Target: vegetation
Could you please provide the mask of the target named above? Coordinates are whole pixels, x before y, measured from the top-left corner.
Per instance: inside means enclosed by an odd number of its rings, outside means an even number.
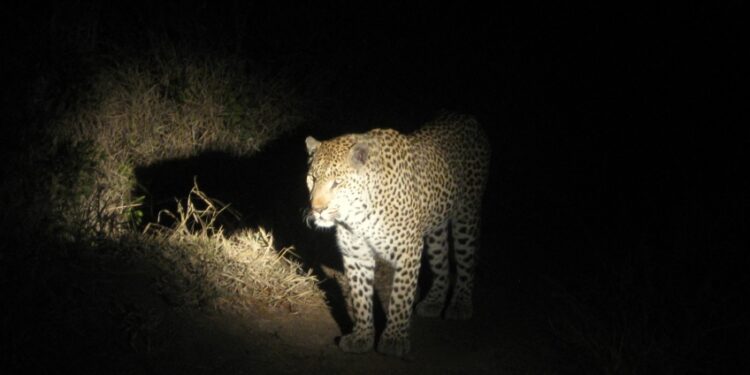
[[[137,60],[116,63],[101,69],[78,108],[62,118],[52,131],[57,139],[62,139],[74,145],[84,144],[92,147],[95,154],[95,177],[93,183],[100,191],[101,210],[120,219],[138,219],[130,215],[138,197],[131,197],[135,182],[133,170],[138,166],[146,166],[161,160],[192,157],[206,151],[221,151],[237,155],[248,155],[260,149],[263,144],[298,125],[302,117],[303,103],[284,82],[283,78],[261,77],[244,73],[249,64],[238,59],[180,59],[175,52],[166,56],[159,55]],[[117,230],[115,225],[107,230]]]
[[[162,212],[174,219],[174,226],[166,227],[151,222],[145,230],[153,244],[160,249],[156,254],[160,268],[166,273],[170,273],[174,280],[160,285],[160,291],[167,292],[169,300],[178,301],[178,305],[200,306],[209,301],[214,307],[241,308],[259,304],[271,307],[283,307],[289,311],[296,311],[299,307],[320,304],[323,300],[322,292],[316,286],[316,280],[309,271],[305,272],[291,257],[292,248],[278,250],[274,247],[272,234],[261,228],[254,230],[247,229],[229,237],[225,236],[221,227],[217,227],[218,216],[230,208],[214,201],[201,192],[196,184],[184,202],[178,203],[176,213]],[[168,290],[178,284],[180,290]]]
[[[139,299],[118,298],[126,291],[158,295],[176,309],[191,308],[241,312],[264,310],[298,312],[301,308],[326,305],[316,279],[295,260],[292,248],[276,249],[272,233],[263,228],[246,228],[228,236],[217,220],[221,216],[238,216],[228,206],[210,198],[195,185],[171,211],[159,215],[171,218],[169,224],[144,222],[143,196],[136,196],[136,168],[163,160],[196,157],[205,152],[217,151],[246,157],[262,149],[265,143],[295,128],[310,115],[306,103],[285,80],[283,73],[273,74],[256,69],[249,61],[234,57],[185,56],[167,43],[155,54],[130,57],[103,54],[83,69],[92,76],[75,84],[59,83],[58,90],[44,84],[38,96],[23,99],[40,102],[24,118],[30,126],[9,133],[20,142],[7,155],[0,192],[4,248],[0,254],[0,284],[14,287],[5,297],[8,305],[18,307],[4,312],[2,322],[10,347],[0,361],[12,369],[33,369],[35,354],[42,354],[51,361],[67,357],[86,362],[82,353],[91,347],[120,352],[120,342],[129,342],[132,350],[154,350],[158,336],[166,335],[161,310]],[[122,274],[144,273],[145,283],[104,292],[101,285],[118,284]],[[30,319],[37,322],[33,327],[22,324]]]
[[[20,199],[7,199],[25,208],[10,212],[26,212],[26,220],[46,222],[31,228],[49,228],[49,235],[78,243],[87,243],[94,239],[116,239],[123,235],[143,237],[144,241],[167,240],[173,246],[184,246],[185,250],[203,254],[233,248],[236,253],[243,246],[259,258],[249,263],[261,268],[277,264],[277,253],[270,250],[272,237],[261,228],[227,238],[214,221],[220,211],[206,195],[195,187],[177,213],[177,227],[168,229],[151,225],[142,235],[133,232],[142,226],[143,212],[139,209],[144,197],[132,196],[136,186],[134,170],[161,160],[192,157],[206,151],[221,151],[237,155],[248,155],[260,149],[266,142],[295,127],[302,118],[303,104],[283,80],[246,74],[246,63],[236,59],[187,61],[172,54],[105,65],[74,107],[47,128],[38,142],[29,147],[16,166],[18,179],[5,182],[9,185],[3,191],[30,194]],[[215,271],[242,284],[249,273],[230,267]],[[268,305],[277,305],[285,293],[264,293]],[[197,196],[206,206],[198,211],[193,201]],[[299,293],[312,294],[313,285]],[[199,229],[192,230],[187,223],[197,223]],[[266,275],[270,271],[258,270],[257,275]],[[175,267],[195,267],[176,263]],[[285,283],[273,283],[281,288]]]

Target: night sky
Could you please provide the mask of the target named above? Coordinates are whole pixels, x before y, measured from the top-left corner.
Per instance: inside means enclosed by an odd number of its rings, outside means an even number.
[[[214,181],[205,184],[236,192],[248,188],[250,176],[232,174],[231,168],[259,168],[274,181],[299,185],[289,190],[304,195],[304,171],[303,137],[308,134],[323,138],[382,126],[410,132],[443,109],[474,115],[484,127],[493,145],[492,175],[484,210],[484,249],[479,273],[497,288],[509,288],[508,280],[530,274],[549,276],[575,290],[606,288],[608,270],[621,270],[629,263],[634,280],[647,275],[670,312],[705,303],[690,292],[704,287],[723,304],[714,325],[735,327],[717,345],[723,348],[748,328],[747,316],[736,307],[747,298],[748,218],[747,150],[749,141],[742,81],[748,62],[741,57],[748,45],[740,36],[747,7],[739,1],[710,6],[622,4],[618,6],[550,4],[532,2],[502,3],[490,7],[458,3],[437,6],[434,2],[387,5],[376,2],[232,2],[225,4],[191,1],[178,4],[132,1],[92,6],[78,3],[39,6],[28,1],[0,16],[4,54],[0,65],[4,79],[3,156],[22,150],[38,129],[44,129],[44,115],[29,109],[29,83],[41,74],[52,78],[52,89],[62,96],[97,70],[87,62],[108,54],[139,54],[151,47],[154,36],[167,39],[186,53],[207,56],[240,55],[266,73],[284,72],[301,91],[323,99],[313,119],[280,143],[280,153],[258,157],[272,159],[285,154],[280,172],[249,159],[228,161],[227,173],[202,165],[216,160],[209,156],[194,165],[211,170]],[[85,31],[96,18],[96,41],[73,33],[77,24]],[[240,201],[238,207],[267,213],[273,208]],[[153,176],[175,167],[169,165],[138,172]],[[281,241],[294,243],[302,239],[281,233]],[[490,266],[513,276],[494,278]],[[305,197],[293,201],[291,212],[298,212]],[[272,200],[284,200],[283,191],[274,190]],[[250,193],[273,190],[273,182]],[[195,173],[189,163],[179,173]]]

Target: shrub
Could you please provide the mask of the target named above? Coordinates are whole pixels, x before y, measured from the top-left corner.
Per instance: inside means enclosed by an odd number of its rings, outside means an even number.
[[[96,206],[96,210],[121,216],[119,223],[133,222],[133,206],[139,198],[131,196],[135,183],[133,170],[137,166],[148,165],[160,160],[191,157],[205,151],[222,151],[237,155],[247,155],[260,149],[265,143],[298,125],[303,118],[303,103],[283,77],[266,77],[247,73],[250,63],[236,58],[215,59],[205,58],[180,59],[177,53],[168,53],[147,58],[126,60],[101,69],[78,108],[62,118],[53,129],[54,137],[78,144],[92,145],[95,159],[94,185],[101,202],[106,202],[106,208]]]

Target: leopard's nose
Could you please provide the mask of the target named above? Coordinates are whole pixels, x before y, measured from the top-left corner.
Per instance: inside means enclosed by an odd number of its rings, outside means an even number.
[[[316,213],[320,214],[327,207],[323,204],[322,204],[317,200],[312,200],[311,205],[312,210]]]

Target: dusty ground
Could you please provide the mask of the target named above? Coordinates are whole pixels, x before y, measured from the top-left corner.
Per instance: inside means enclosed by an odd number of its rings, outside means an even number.
[[[320,284],[327,292],[331,307],[309,307],[294,311],[274,311],[263,308],[236,310],[170,304],[159,291],[160,274],[156,269],[137,262],[126,262],[108,255],[75,256],[65,261],[68,265],[61,269],[62,259],[53,260],[38,272],[53,272],[60,275],[50,277],[50,290],[61,302],[60,306],[33,307],[34,297],[24,301],[30,305],[17,308],[18,314],[32,316],[36,325],[22,328],[18,333],[21,338],[30,337],[35,341],[10,352],[12,367],[43,372],[70,370],[77,373],[160,374],[178,373],[203,374],[366,374],[375,373],[398,374],[518,374],[567,373],[551,339],[542,304],[532,296],[538,287],[533,277],[518,269],[519,261],[505,261],[500,251],[486,254],[478,271],[475,301],[475,316],[470,321],[455,321],[414,317],[412,329],[412,352],[404,359],[387,357],[375,352],[360,354],[345,354],[336,346],[336,340],[347,328],[345,307],[341,303],[341,293],[332,279]],[[498,248],[486,247],[491,252],[509,246],[511,236],[490,232],[486,238]],[[310,248],[328,247],[331,234],[310,231],[312,238],[322,239],[318,244],[309,243]],[[377,311],[376,323],[382,330],[383,320],[382,311]],[[40,303],[48,303],[48,295],[39,294]]]
[[[538,327],[533,314],[523,313],[529,303],[501,288],[494,289],[486,286],[480,288],[475,317],[469,321],[417,318],[413,320],[412,353],[405,359],[390,358],[374,352],[359,355],[343,353],[335,344],[335,338],[341,335],[341,329],[328,308],[308,308],[294,313],[264,310],[235,312],[207,311],[169,307],[147,293],[123,298],[140,300],[141,308],[159,316],[158,328],[150,332],[150,348],[139,337],[125,337],[131,340],[131,347],[123,349],[131,360],[118,359],[124,364],[112,368],[104,364],[104,370],[127,373],[280,374],[362,374],[379,373],[402,374],[484,374],[507,373],[512,374],[551,373],[556,360],[549,348],[549,337]],[[485,303],[480,300],[489,297],[499,299],[498,303]]]

